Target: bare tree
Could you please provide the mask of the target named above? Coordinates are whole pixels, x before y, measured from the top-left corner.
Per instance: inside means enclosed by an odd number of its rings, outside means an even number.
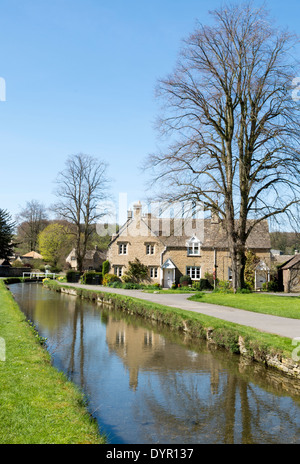
[[[217,212],[227,233],[232,265],[234,290],[244,285],[245,244],[249,235],[258,222],[292,211],[300,200],[299,103],[292,98],[293,79],[298,75],[291,55],[298,39],[288,32],[275,29],[268,19],[268,14],[263,8],[255,9],[249,4],[242,5],[223,7],[211,13],[215,21],[214,26],[199,25],[195,31],[184,43],[175,71],[167,78],[159,82],[158,89],[165,111],[159,122],[159,128],[165,137],[173,136],[172,140],[160,153],[152,155],[148,162],[154,173],[154,179],[161,187],[163,199],[171,201],[190,200],[202,202],[205,208]]]
[[[46,207],[37,200],[32,200],[28,202],[27,201],[26,205],[17,216],[18,227],[17,232],[17,241],[19,241],[26,246],[27,251],[36,251],[38,244],[38,236],[41,231],[49,224]]]
[[[69,223],[68,232],[74,235],[75,239],[75,247],[78,266],[78,270],[82,271],[84,258],[87,250],[87,246],[90,235],[93,233],[95,223],[104,215],[103,209],[100,208],[101,202],[107,198],[108,180],[106,174],[107,164],[104,162],[85,154],[78,154],[68,157],[66,164],[66,169],[58,174],[56,182],[57,186],[56,195],[60,200],[50,208],[61,218],[65,219]]]

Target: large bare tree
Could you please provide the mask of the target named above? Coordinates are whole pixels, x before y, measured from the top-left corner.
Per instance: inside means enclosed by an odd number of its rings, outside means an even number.
[[[74,235],[75,239],[75,246],[78,270],[82,272],[84,258],[86,254],[88,241],[95,228],[95,224],[104,214],[101,204],[107,197],[108,181],[106,173],[107,169],[107,164],[103,161],[85,154],[77,154],[69,157],[66,162],[66,169],[59,173],[56,181],[57,187],[56,192],[56,196],[60,199],[51,209],[56,212],[57,216],[69,222],[68,233]]]
[[[276,29],[264,8],[255,9],[249,4],[219,8],[211,13],[215,21],[213,26],[198,25],[194,33],[185,41],[174,72],[165,79],[159,81],[158,92],[165,107],[158,126],[167,141],[170,136],[172,141],[158,153],[151,156],[148,162],[161,189],[163,198],[170,201],[189,200],[202,202],[205,208],[217,212],[227,232],[233,272],[233,286],[235,290],[244,285],[245,244],[249,235],[258,222],[276,217],[280,214],[292,212],[299,202],[300,197],[299,104],[292,96],[293,83],[298,71],[293,58],[297,38],[288,32]]]

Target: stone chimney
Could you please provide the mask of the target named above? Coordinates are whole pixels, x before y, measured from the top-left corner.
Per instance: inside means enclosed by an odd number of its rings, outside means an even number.
[[[127,217],[128,221],[130,219],[132,219],[132,210],[128,210],[127,213]]]
[[[142,211],[142,206],[140,201],[139,201],[133,205],[133,212],[134,218],[138,220],[139,219],[141,219]]]
[[[216,208],[212,208],[211,211],[211,223],[213,224],[217,224],[221,221],[220,220],[217,209]]]

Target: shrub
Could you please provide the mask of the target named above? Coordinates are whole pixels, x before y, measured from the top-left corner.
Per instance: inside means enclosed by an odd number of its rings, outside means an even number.
[[[218,293],[232,293],[233,291],[233,290],[229,281],[219,281],[218,285],[213,291],[213,292]]]
[[[67,282],[76,283],[78,282],[80,277],[80,273],[76,271],[72,270],[68,270],[70,271],[67,271],[66,276]]]
[[[110,264],[108,260],[107,260],[103,262],[102,267],[102,274],[104,277],[104,275],[109,273],[110,268]]]
[[[216,283],[216,287],[219,283],[219,279],[217,277],[214,281],[214,278],[213,273],[206,272],[204,275],[204,277],[209,283],[212,289],[213,287],[214,289],[214,282]]]
[[[251,289],[249,288],[238,288],[236,291],[236,293],[247,294],[252,293]]]
[[[201,291],[204,290],[211,290],[213,287],[210,282],[207,278],[201,278],[199,282],[193,282],[192,286],[196,289]]]
[[[90,271],[86,271],[81,278],[81,282],[84,284],[96,285],[100,285],[102,282],[102,273],[100,272]]]
[[[189,277],[191,276],[185,275],[184,275],[180,277],[180,283],[182,286],[186,285],[190,285],[192,282],[191,278]]]
[[[141,262],[138,258],[134,258],[136,259],[133,261],[129,261],[128,271],[124,274],[124,279],[122,280],[129,279],[127,282],[130,281],[136,283],[138,283],[144,280],[149,280],[148,271],[148,267],[142,263]]]
[[[107,284],[107,285],[112,288],[124,288],[124,287],[121,281],[112,281]]]
[[[121,281],[117,275],[108,273],[103,276],[103,285],[108,286],[110,283],[115,282],[121,282]]]
[[[11,266],[14,268],[23,268],[24,266],[23,262],[19,259],[16,259],[16,260],[12,262]]]
[[[270,281],[262,284],[262,291],[278,292],[278,282],[276,281]]]

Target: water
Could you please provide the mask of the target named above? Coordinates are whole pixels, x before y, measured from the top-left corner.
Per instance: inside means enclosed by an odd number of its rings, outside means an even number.
[[[13,284],[11,290],[27,318],[34,322],[41,336],[47,337],[47,347],[52,356],[54,365],[82,388],[88,399],[89,410],[98,422],[99,428],[107,434],[111,444],[143,444],[250,443],[300,443],[300,387],[299,382],[258,364],[248,363],[240,357],[211,347],[205,342],[193,342],[185,336],[148,322],[84,300],[45,289],[41,284]]]

